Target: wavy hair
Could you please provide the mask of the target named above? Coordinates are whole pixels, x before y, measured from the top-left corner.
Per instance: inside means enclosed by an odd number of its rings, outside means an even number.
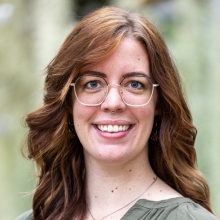
[[[27,139],[28,152],[31,158],[36,162],[38,174],[38,180],[33,199],[33,211],[35,220],[70,219],[82,219],[86,212],[86,207],[84,183],[85,167],[82,146],[76,134],[73,138],[69,132],[69,122],[71,107],[71,90],[70,85],[78,76],[82,68],[95,64],[109,57],[116,49],[123,38],[131,37],[143,43],[149,58],[151,75],[160,86],[158,90],[158,107],[160,111],[159,141],[149,140],[149,157],[151,165],[156,174],[169,185],[184,196],[190,198],[211,212],[209,187],[197,168],[194,144],[196,136],[196,129],[192,123],[192,117],[184,98],[178,73],[172,61],[167,48],[159,32],[146,18],[134,12],[112,7],[104,7],[86,16],[79,22],[68,36],[55,57],[47,67],[46,72],[44,102],[41,108],[27,115],[26,122],[29,128]]]

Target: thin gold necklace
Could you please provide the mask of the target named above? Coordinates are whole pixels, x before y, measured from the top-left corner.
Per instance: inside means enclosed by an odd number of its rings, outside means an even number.
[[[102,220],[115,213],[121,210],[138,199],[140,197],[155,183],[157,179],[157,175],[155,179],[154,177],[154,181],[143,191],[145,192],[143,192],[137,197],[127,204],[113,212],[101,218],[100,220]],[[93,220],[96,220],[92,214],[87,204],[87,208]]]

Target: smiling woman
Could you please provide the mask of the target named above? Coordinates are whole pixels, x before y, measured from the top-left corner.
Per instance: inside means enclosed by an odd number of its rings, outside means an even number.
[[[27,141],[29,155],[36,163],[38,170],[38,181],[33,199],[33,211],[22,215],[18,219],[50,220],[55,219],[63,220],[70,219],[88,220],[103,219],[139,219],[146,220],[161,219],[166,220],[179,219],[216,220],[210,204],[209,188],[196,166],[196,153],[194,147],[196,129],[193,125],[191,115],[182,93],[179,76],[166,47],[165,43],[156,29],[148,20],[136,13],[112,7],[104,7],[85,17],[73,30],[68,36],[54,60],[48,65],[46,74],[44,103],[41,108],[27,115],[27,123],[29,130]]]

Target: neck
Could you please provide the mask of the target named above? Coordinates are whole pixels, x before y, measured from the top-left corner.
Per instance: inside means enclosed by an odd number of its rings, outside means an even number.
[[[87,203],[91,211],[95,217],[101,217],[106,215],[124,206],[130,202],[135,200],[133,204],[128,205],[123,211],[127,211],[136,201],[135,199],[142,194],[153,181],[156,176],[153,171],[149,163],[147,155],[143,155],[138,158],[123,164],[115,165],[108,165],[100,163],[96,161],[91,161],[86,160],[86,195]],[[102,210],[100,215],[97,210]]]

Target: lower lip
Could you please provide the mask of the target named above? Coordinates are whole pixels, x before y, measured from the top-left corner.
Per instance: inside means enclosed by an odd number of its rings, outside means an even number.
[[[131,128],[130,126],[128,130],[119,132],[107,132],[99,130],[96,125],[93,125],[93,126],[99,135],[104,138],[113,139],[117,139],[125,137],[129,132],[132,128],[132,125]]]

